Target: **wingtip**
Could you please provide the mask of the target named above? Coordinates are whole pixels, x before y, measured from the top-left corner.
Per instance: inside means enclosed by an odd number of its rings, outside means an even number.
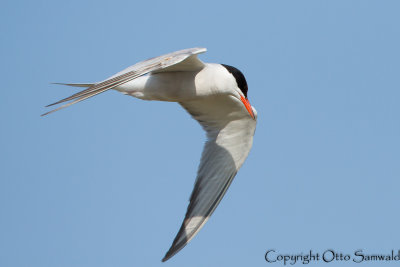
[[[179,250],[177,251],[171,251],[172,247],[171,247],[162,259],[162,260],[160,261],[165,262],[175,255]]]
[[[180,51],[187,51],[191,54],[194,55],[203,53],[207,51],[207,48],[201,47],[192,47],[194,48],[190,48],[182,50]]]
[[[180,230],[174,240],[171,246],[167,252],[162,260],[163,263],[171,258],[184,248],[194,236],[193,236],[190,238],[180,242],[177,241],[180,236],[180,234],[182,230]]]
[[[198,53],[203,53],[207,51],[207,48],[203,47],[197,47],[198,51]]]

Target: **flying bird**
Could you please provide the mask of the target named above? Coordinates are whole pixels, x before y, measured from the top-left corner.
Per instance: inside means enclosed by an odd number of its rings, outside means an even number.
[[[64,103],[62,106],[41,115],[46,115],[111,89],[144,100],[152,100],[178,102],[194,119],[198,121],[206,133],[207,139],[205,143],[197,173],[197,177],[184,220],[171,246],[162,261],[166,261],[183,248],[199,231],[207,221],[221,201],[237,172],[247,157],[252,146],[256,126],[257,114],[255,108],[251,106],[247,97],[248,87],[244,75],[236,68],[228,65],[211,63],[205,63],[198,59],[198,54],[206,52],[206,48],[191,48],[174,52],[137,63],[101,82],[86,84],[62,84],[67,86],[85,87],[86,89],[45,107]]]

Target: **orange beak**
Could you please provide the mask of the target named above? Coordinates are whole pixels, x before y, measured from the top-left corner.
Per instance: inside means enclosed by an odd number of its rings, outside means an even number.
[[[247,98],[245,98],[242,96],[241,95],[241,100],[249,113],[252,118],[255,119],[255,117],[251,106]]]

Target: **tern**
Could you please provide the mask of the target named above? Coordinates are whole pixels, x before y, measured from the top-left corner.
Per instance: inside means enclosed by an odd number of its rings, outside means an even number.
[[[246,159],[252,146],[257,120],[257,111],[251,106],[247,97],[248,87],[244,75],[236,68],[228,65],[211,63],[205,63],[198,59],[198,54],[206,52],[207,48],[189,48],[146,60],[133,65],[103,81],[96,83],[73,84],[69,83],[64,85],[79,87],[85,87],[86,89],[45,107],[64,103],[64,105],[41,115],[46,115],[111,89],[144,100],[152,100],[178,102],[194,119],[198,121],[206,133],[207,139],[205,143],[197,173],[197,177],[184,220],[171,246],[162,261],[166,261],[187,245],[190,240],[195,236],[208,220],[222,199],[236,174]]]

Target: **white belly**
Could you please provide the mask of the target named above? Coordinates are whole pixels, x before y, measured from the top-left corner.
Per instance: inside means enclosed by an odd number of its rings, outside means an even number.
[[[140,99],[147,100],[169,101],[176,102],[184,102],[215,94],[223,94],[232,90],[226,86],[234,86],[234,84],[230,85],[230,83],[223,79],[224,75],[218,75],[219,72],[228,74],[219,64],[208,64],[201,71],[195,72],[188,71],[182,72],[164,72],[152,74],[140,77],[114,88],[122,93],[130,95]],[[227,79],[231,79],[231,77],[227,75]]]

